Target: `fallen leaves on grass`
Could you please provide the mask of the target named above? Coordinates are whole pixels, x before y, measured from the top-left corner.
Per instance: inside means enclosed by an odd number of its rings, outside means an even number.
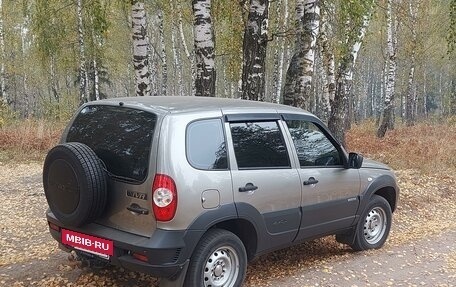
[[[366,266],[357,271],[348,267],[336,270],[333,266],[340,266],[355,258],[375,258],[376,254],[382,254],[398,246],[412,246],[415,242],[456,227],[456,222],[453,217],[456,212],[456,200],[455,196],[456,176],[452,170],[442,170],[433,174],[424,174],[420,171],[407,169],[396,172],[401,190],[401,197],[398,209],[394,216],[393,228],[387,244],[383,249],[359,253],[352,252],[350,248],[335,241],[332,236],[305,243],[260,257],[249,265],[245,286],[277,286],[278,282],[283,282],[282,286],[296,286],[288,282],[300,282],[300,286],[351,286],[353,282],[358,282],[358,286],[382,286],[395,285],[394,278],[388,278],[389,273],[394,272],[385,262],[372,263],[386,279],[380,282],[369,282],[369,271]],[[1,165],[0,172],[2,183],[0,187],[0,200],[2,204],[0,211],[1,232],[0,241],[2,248],[0,255],[0,285],[5,286],[117,286],[157,286],[157,279],[144,274],[126,271],[118,268],[110,268],[94,272],[87,270],[74,270],[65,259],[64,253],[57,249],[57,243],[50,237],[44,215],[47,205],[41,183],[41,164]],[[453,277],[456,255],[448,256],[448,273]],[[303,270],[314,272],[322,278],[302,278]],[[396,253],[391,255],[400,258],[410,256],[410,252]],[[420,257],[416,257],[410,264],[419,263]],[[38,266],[45,266],[40,268],[50,268],[43,272]],[[411,267],[406,265],[400,268]]]

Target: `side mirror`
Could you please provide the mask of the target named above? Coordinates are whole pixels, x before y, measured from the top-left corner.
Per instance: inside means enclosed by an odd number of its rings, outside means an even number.
[[[362,165],[363,161],[363,156],[356,153],[349,153],[349,161],[348,159],[349,164],[349,168],[360,169]]]

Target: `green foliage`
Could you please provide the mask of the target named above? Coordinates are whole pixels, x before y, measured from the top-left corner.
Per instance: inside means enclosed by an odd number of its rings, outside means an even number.
[[[50,57],[56,57],[61,53],[63,48],[67,47],[66,44],[69,40],[69,36],[76,33],[67,25],[69,19],[71,19],[70,15],[67,11],[69,8],[59,1],[36,0],[35,5],[35,9],[32,20],[32,30],[36,38],[36,47],[41,57],[41,62],[46,68]]]
[[[6,104],[1,101],[0,102],[0,128],[1,128],[13,122],[17,117],[17,113],[16,113]]]
[[[216,57],[223,57],[223,63],[226,63],[228,79],[236,81],[242,66],[242,45],[244,26],[242,8],[239,1],[227,0],[222,1],[213,1],[213,14],[215,26],[216,42]]]
[[[342,57],[350,52],[350,49],[357,40],[362,26],[366,16],[370,18],[375,0],[337,0],[336,3],[336,38],[337,36],[336,55]]]
[[[64,122],[69,120],[73,116],[79,105],[78,97],[74,94],[68,94],[60,97],[59,101],[51,100],[44,100],[39,104],[42,108],[41,114],[43,118],[47,120],[54,121]]]

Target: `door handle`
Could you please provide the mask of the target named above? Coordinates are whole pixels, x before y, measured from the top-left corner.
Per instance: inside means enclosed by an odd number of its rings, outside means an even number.
[[[314,178],[315,177],[310,177],[309,179],[303,182],[304,185],[308,185],[317,184],[319,181]]]
[[[244,187],[239,187],[239,192],[243,192],[254,191],[258,189],[258,186],[255,186],[255,185],[251,183],[247,183]]]
[[[133,203],[126,209],[134,213],[141,215],[147,215],[149,212],[149,210],[141,207],[137,204]]]

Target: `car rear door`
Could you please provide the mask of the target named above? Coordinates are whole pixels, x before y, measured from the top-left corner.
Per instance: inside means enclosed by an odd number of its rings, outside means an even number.
[[[302,193],[302,220],[297,240],[312,238],[349,227],[353,223],[359,203],[360,179],[358,169],[349,169],[344,167],[344,152],[327,131],[320,122],[309,116],[297,115],[281,115],[284,119],[294,145],[293,152],[299,161],[300,168],[298,169],[301,181]]]
[[[290,155],[288,151],[291,146],[291,142],[287,142],[283,134],[284,127],[278,114],[225,115],[227,136],[230,158],[234,199],[239,217],[246,219],[254,223],[257,231],[260,235],[257,251],[260,252],[291,243],[297,234],[301,218],[300,210],[301,194],[300,180],[297,170],[292,167]]]

